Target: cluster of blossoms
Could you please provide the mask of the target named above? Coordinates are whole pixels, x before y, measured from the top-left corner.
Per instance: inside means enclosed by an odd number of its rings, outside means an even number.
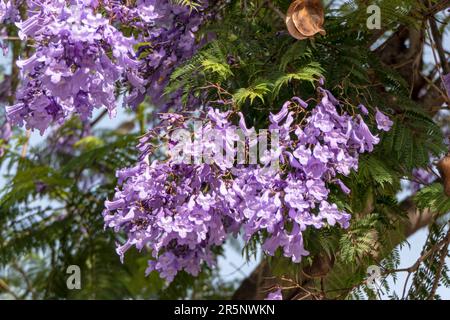
[[[176,93],[171,96],[164,96],[164,90],[174,69],[193,55],[205,43],[207,39],[197,39],[196,34],[200,26],[213,16],[206,0],[199,3],[194,11],[187,6],[176,5],[172,1],[162,0],[140,0],[132,7],[111,1],[109,7],[112,16],[120,21],[131,25],[140,32],[138,38],[139,45],[136,54],[141,60],[140,76],[146,79],[146,83],[139,86],[133,86],[132,92],[127,100],[133,108],[143,101],[147,95],[150,99],[152,104],[159,110],[166,110],[170,107],[180,105],[180,93]]]
[[[109,17],[104,17],[98,12],[100,8],[99,2],[95,0],[39,0],[30,4],[27,20],[16,23],[22,40],[28,38],[33,39],[35,48],[31,58],[17,62],[22,72],[23,82],[17,96],[16,104],[7,108],[8,117],[11,123],[33,129],[38,129],[42,134],[52,123],[61,124],[70,116],[77,113],[83,121],[90,118],[94,108],[106,107],[112,117],[115,113],[117,93],[116,88],[118,84],[128,88],[129,94],[123,101],[134,108],[148,96],[159,111],[179,104],[179,92],[170,97],[163,97],[163,91],[174,68],[191,56],[206,41],[197,41],[195,34],[200,26],[206,19],[206,5],[202,5],[196,10],[191,10],[187,7],[174,4],[168,0],[139,0],[132,4],[124,4],[120,1],[105,1],[101,6]],[[12,19],[17,11],[9,2],[0,1],[2,19]],[[135,37],[125,37],[118,26],[125,26],[134,30]]]
[[[269,293],[266,299],[264,300],[282,300],[282,290],[279,288],[273,292]]]
[[[35,52],[30,58],[17,62],[21,70],[24,82],[17,95],[17,104],[7,107],[8,116],[12,124],[21,125],[25,124],[28,129],[38,129],[42,135],[51,123],[61,123],[69,116],[76,113],[84,120],[90,117],[94,108],[106,107],[113,116],[116,107],[115,90],[115,83],[123,78],[131,82],[140,82],[136,72],[139,63],[133,59],[132,47],[134,43],[133,39],[125,37],[104,18],[89,6],[90,1],[74,2],[69,8],[64,1],[43,1],[34,2],[29,11],[28,19],[19,23],[19,36],[23,39],[30,37],[35,41]]]
[[[337,185],[345,194],[351,191],[340,179],[358,168],[359,154],[372,151],[380,139],[371,133],[362,116],[351,116],[342,110],[338,101],[326,90],[321,88],[322,100],[311,108],[306,102],[296,97],[285,103],[279,112],[269,116],[269,131],[277,133],[277,139],[271,139],[271,150],[265,148],[259,163],[243,164],[236,160],[237,152],[234,146],[242,143],[236,129],[243,133],[244,145],[252,143],[256,130],[247,126],[243,115],[230,111],[222,112],[211,108],[201,117],[200,139],[191,144],[168,137],[167,149],[172,154],[182,150],[185,157],[205,160],[204,155],[209,153],[214,161],[181,162],[174,156],[165,161],[149,160],[158,149],[150,142],[181,128],[187,130],[191,128],[193,118],[178,114],[163,114],[161,125],[144,137],[140,146],[142,155],[136,166],[117,171],[119,186],[112,201],[107,201],[104,216],[106,226],[126,233],[128,241],[118,246],[117,251],[122,260],[128,248],[150,249],[154,258],[149,261],[148,273],[155,270],[169,282],[182,270],[194,275],[198,274],[203,264],[214,266],[216,249],[230,236],[242,232],[245,242],[256,236],[264,239],[262,247],[267,254],[274,256],[277,250],[296,263],[309,254],[304,245],[303,232],[307,229],[338,225],[344,229],[349,225],[350,215],[329,200],[332,185]],[[123,101],[136,108],[147,96],[160,112],[181,104],[181,91],[165,97],[164,90],[174,69],[193,55],[209,39],[196,37],[199,27],[215,15],[205,0],[195,11],[167,0],[138,0],[130,4],[117,0],[104,1],[101,5],[97,0],[37,0],[31,3],[26,21],[19,21],[18,11],[11,3],[0,0],[0,21],[16,22],[21,40],[32,38],[35,49],[29,58],[18,62],[23,78],[22,86],[17,94],[17,104],[7,107],[8,122],[43,132],[51,125],[62,123],[76,113],[87,126],[83,128],[82,135],[89,131],[88,121],[94,109],[104,107],[112,117],[115,112],[118,85],[128,86],[129,94]],[[388,131],[393,122],[377,109],[375,117],[380,130]],[[74,137],[70,137],[60,145],[72,145]],[[123,25],[131,37],[126,37],[120,30]],[[363,115],[369,114],[365,106],[360,106]],[[224,150],[230,157],[220,157]]]
[[[185,143],[180,146],[179,139],[168,138],[167,149],[172,150],[184,150],[192,159],[202,154],[212,155],[213,161],[184,162],[172,157],[163,162],[156,160],[150,163],[147,156],[156,150],[149,141],[156,136],[155,131],[142,141],[143,158],[136,166],[118,171],[119,186],[112,201],[107,201],[104,213],[105,225],[117,231],[125,231],[128,239],[125,244],[118,246],[117,251],[122,258],[126,250],[134,246],[140,250],[149,246],[154,259],[150,260],[148,271],[157,270],[161,276],[170,282],[181,269],[196,276],[204,262],[211,266],[214,262],[214,248],[224,243],[229,234],[236,234],[241,231],[246,241],[256,235],[264,235],[265,240],[262,246],[266,254],[273,255],[279,248],[284,256],[297,262],[310,253],[304,248],[302,232],[309,228],[320,228],[337,225],[347,228],[351,215],[328,201],[332,184],[336,185],[346,193],[351,192],[337,176],[348,176],[352,170],[357,170],[359,154],[372,151],[380,139],[373,135],[361,116],[353,117],[340,109],[339,103],[328,90],[321,89],[322,100],[310,110],[308,104],[296,97],[285,103],[279,113],[270,115],[270,131],[277,133],[278,143],[272,141],[270,150],[265,149],[259,164],[239,164],[227,157],[213,157],[224,151],[236,154],[234,146],[238,140],[235,129],[241,129],[247,142],[256,129],[247,127],[243,116],[230,111],[222,112],[210,108],[205,117],[201,129],[199,144],[194,141],[188,149]],[[165,114],[163,120],[165,129],[158,132],[168,134],[176,128],[191,128],[190,122],[181,114]],[[376,118],[380,128],[388,130],[392,122],[378,110]],[[238,125],[233,124],[232,118],[239,118]],[[221,143],[211,143],[222,137]]]
[[[21,2],[22,1],[16,1],[0,0],[0,49],[3,55],[6,55],[8,51],[8,42],[3,40],[8,37],[7,28],[9,25],[19,20],[19,10],[17,9]],[[4,147],[8,142],[12,136],[12,129],[10,124],[7,120],[3,112],[1,112],[0,121],[0,158],[6,153]],[[5,97],[9,96],[10,92],[10,76],[4,74],[4,79],[0,83],[0,103],[6,103]]]
[[[16,3],[13,2],[15,1],[7,0],[0,0],[0,23],[5,24],[9,23],[14,22],[18,19],[19,13],[18,6],[20,5],[21,1],[16,1]]]
[[[17,9],[16,8],[11,1],[0,0],[0,23],[2,23],[6,22],[12,18],[14,18],[16,14]]]

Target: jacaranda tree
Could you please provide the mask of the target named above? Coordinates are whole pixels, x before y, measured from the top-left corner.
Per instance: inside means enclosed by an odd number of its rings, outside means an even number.
[[[0,0],[0,44],[3,54],[0,73],[0,163],[2,171],[0,195],[0,298],[26,299],[190,298],[195,299],[356,299],[384,297],[395,299],[438,299],[437,288],[450,285],[449,267],[450,157],[448,150],[450,83],[448,36],[448,0],[375,0],[371,1],[269,0]],[[248,259],[261,253],[261,260],[251,275],[240,283],[225,281],[216,262],[230,242]],[[400,270],[399,249],[413,233],[424,227],[429,229],[428,238],[416,264]],[[67,266],[80,268],[82,289],[73,291],[67,285]],[[392,291],[388,279],[400,272],[408,273],[403,292]],[[379,282],[371,284],[372,272],[376,272]]]

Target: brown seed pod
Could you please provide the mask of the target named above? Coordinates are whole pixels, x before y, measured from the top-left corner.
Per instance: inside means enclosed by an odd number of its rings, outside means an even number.
[[[438,169],[441,175],[443,181],[444,189],[445,194],[450,197],[450,154],[449,154],[444,157],[444,158],[440,160],[437,166]]]
[[[320,0],[294,0],[291,4],[288,10],[285,21],[289,32],[294,38],[301,40],[313,37],[317,32],[323,35],[327,34],[322,27],[324,22],[324,9]]]

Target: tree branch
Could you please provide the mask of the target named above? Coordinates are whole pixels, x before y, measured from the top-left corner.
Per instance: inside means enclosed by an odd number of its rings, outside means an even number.
[[[443,267],[445,263],[445,260],[448,254],[448,250],[450,242],[450,222],[449,225],[449,229],[447,233],[446,238],[443,240],[445,244],[441,250],[440,255],[440,259],[438,268],[436,272],[435,278],[433,284],[430,295],[428,299],[430,300],[434,299],[436,292],[438,288],[442,272]]]

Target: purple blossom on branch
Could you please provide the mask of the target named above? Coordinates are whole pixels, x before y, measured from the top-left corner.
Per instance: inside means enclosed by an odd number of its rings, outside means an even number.
[[[379,130],[388,131],[390,130],[393,124],[393,121],[388,118],[387,116],[377,109],[376,110],[376,114],[375,116],[377,124]]]
[[[297,116],[304,113],[306,105],[297,103],[298,99],[286,102],[278,113],[269,115],[270,128],[278,131],[280,144],[276,150],[267,150],[260,164],[241,165],[224,157],[214,157],[214,153],[223,152],[210,147],[211,141],[207,139],[200,140],[199,149],[208,148],[215,161],[206,163],[198,162],[191,163],[179,162],[172,158],[162,161],[148,161],[156,147],[148,142],[155,138],[162,139],[173,125],[186,129],[191,126],[188,115],[163,115],[161,125],[142,139],[140,147],[143,152],[141,160],[135,167],[119,170],[117,174],[120,184],[112,201],[107,201],[104,216],[106,226],[126,233],[128,240],[117,249],[122,259],[126,251],[134,245],[139,251],[148,246],[152,254],[147,272],[158,271],[161,276],[170,282],[181,269],[196,276],[204,263],[212,267],[215,262],[214,248],[223,244],[229,235],[236,235],[241,232],[246,242],[256,235],[266,234],[262,247],[267,254],[274,255],[277,250],[297,263],[309,253],[304,246],[303,233],[307,228],[322,228],[328,226],[349,227],[350,214],[329,201],[330,184],[338,184],[345,194],[351,191],[337,176],[348,176],[352,170],[357,170],[359,154],[372,151],[380,139],[373,135],[360,116],[352,117],[341,109],[338,101],[327,90],[322,90],[322,100],[315,106],[308,110],[301,127],[297,123]],[[204,115],[201,130],[203,137],[222,137],[225,146],[234,141],[235,136],[228,133],[230,129],[240,128],[249,135],[255,128],[248,128],[241,113],[233,116],[233,111],[220,112],[211,108]],[[178,142],[166,137],[169,149],[180,149]],[[194,157],[202,153],[196,148],[188,148],[188,155]],[[271,166],[272,161],[278,161],[285,166]],[[232,123],[231,118],[239,118],[239,124]]]
[[[282,293],[281,289],[277,289],[276,291],[269,293],[266,299],[264,300],[282,300]]]
[[[22,86],[17,94],[17,104],[7,107],[8,119],[13,124],[39,130],[42,135],[51,124],[62,124],[70,115],[77,114],[83,120],[90,118],[94,108],[106,107],[111,117],[115,115],[116,103],[115,86],[118,81],[125,80],[132,82],[139,82],[137,71],[140,63],[134,59],[132,50],[135,40],[126,37],[99,14],[94,12],[89,1],[76,1],[69,7],[63,2],[41,0],[33,3],[29,11],[28,19],[17,23],[21,39],[33,38],[35,42],[35,52],[27,59],[18,61],[17,64],[21,70],[23,81]]]

